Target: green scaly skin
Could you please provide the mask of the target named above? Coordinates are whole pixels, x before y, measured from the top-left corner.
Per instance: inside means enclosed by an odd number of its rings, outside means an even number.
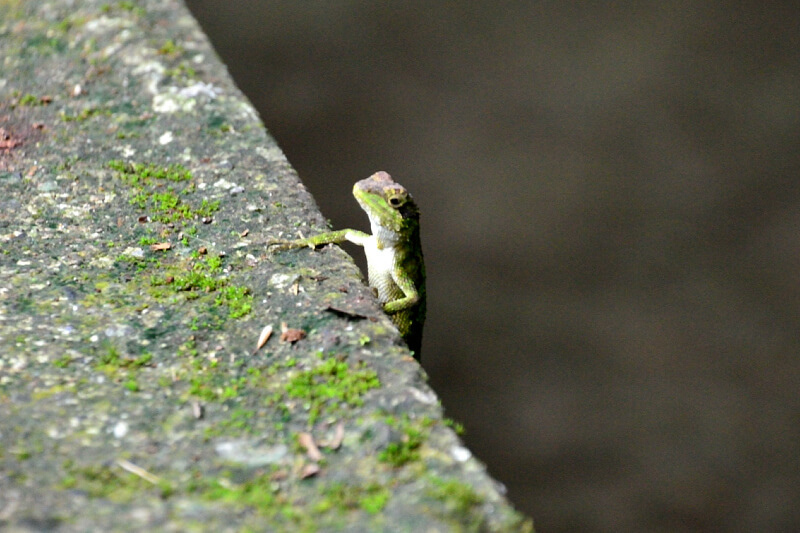
[[[369,285],[377,290],[379,300],[418,361],[420,357],[422,333],[426,310],[424,265],[419,232],[419,211],[411,196],[403,186],[393,181],[389,174],[381,171],[356,183],[353,188],[353,194],[370,219],[372,235],[356,230],[348,229],[325,233],[293,241],[274,241],[268,244],[283,249],[299,248],[307,246],[313,248],[325,244],[349,241],[364,247],[368,263]]]

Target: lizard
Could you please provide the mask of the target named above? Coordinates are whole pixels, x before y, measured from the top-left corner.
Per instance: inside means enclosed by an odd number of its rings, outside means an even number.
[[[367,259],[369,285],[376,290],[378,299],[384,311],[388,314],[416,359],[420,359],[422,332],[426,311],[425,271],[419,231],[419,210],[412,197],[404,187],[393,180],[387,172],[380,171],[355,183],[353,189],[353,195],[369,218],[372,234],[352,229],[333,231],[291,241],[271,241],[267,246],[275,246],[279,250],[307,247],[314,248],[321,245],[348,241],[363,247]]]

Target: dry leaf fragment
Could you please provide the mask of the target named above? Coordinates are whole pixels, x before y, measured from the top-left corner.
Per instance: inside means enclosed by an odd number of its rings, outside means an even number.
[[[239,236],[243,238],[244,237],[246,237],[249,233],[249,229],[246,229],[240,233]]]
[[[0,149],[9,150],[23,144],[22,139],[16,137],[9,131],[4,128],[0,127]]]
[[[344,424],[340,421],[335,428],[335,433],[333,438],[330,442],[328,446],[330,449],[337,450],[342,444],[345,433],[344,428]]]
[[[298,440],[299,444],[305,448],[308,458],[316,462],[321,461],[323,457],[318,447],[317,447],[311,434],[306,432],[302,432],[298,434]]]
[[[306,337],[305,331],[297,329],[290,328],[281,334],[281,341],[293,343]]]
[[[280,340],[283,342],[288,342],[293,343],[306,337],[305,331],[297,329],[292,328],[288,328],[287,324],[284,321],[281,325],[281,335]]]
[[[281,469],[283,470],[278,470],[271,474],[269,478],[272,481],[281,481],[287,479],[289,474],[285,469]]]
[[[305,465],[300,474],[300,479],[305,479],[315,475],[319,472],[320,468],[316,463],[311,463],[306,465]]]
[[[164,251],[168,250],[172,248],[172,246],[170,242],[162,242],[160,243],[152,244],[150,247],[152,251]]]
[[[340,421],[334,429],[334,436],[330,440],[320,441],[319,446],[331,449],[336,450],[341,446],[345,433],[344,428],[344,424]]]
[[[131,473],[153,484],[157,484],[161,482],[160,478],[140,467],[124,459],[118,459],[117,462],[118,466]]]
[[[17,140],[4,140],[0,141],[0,149],[12,149],[22,144],[22,142]]]
[[[269,339],[272,334],[273,330],[273,325],[268,325],[263,328],[258,340],[257,345],[253,353],[254,354],[264,346]]]

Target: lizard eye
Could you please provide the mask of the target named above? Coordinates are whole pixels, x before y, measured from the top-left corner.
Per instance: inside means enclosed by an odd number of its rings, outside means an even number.
[[[388,198],[388,203],[393,207],[399,207],[404,204],[405,198],[399,196],[393,195]]]

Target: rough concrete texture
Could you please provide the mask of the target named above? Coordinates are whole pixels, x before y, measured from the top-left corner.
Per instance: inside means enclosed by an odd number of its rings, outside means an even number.
[[[0,1],[0,443],[0,529],[7,531],[88,531],[143,530],[188,531],[531,531],[531,522],[511,509],[482,465],[463,447],[424,376],[350,259],[337,248],[265,254],[265,241],[325,229],[325,222],[288,162],[230,79],[184,6],[176,1],[131,2]]]

